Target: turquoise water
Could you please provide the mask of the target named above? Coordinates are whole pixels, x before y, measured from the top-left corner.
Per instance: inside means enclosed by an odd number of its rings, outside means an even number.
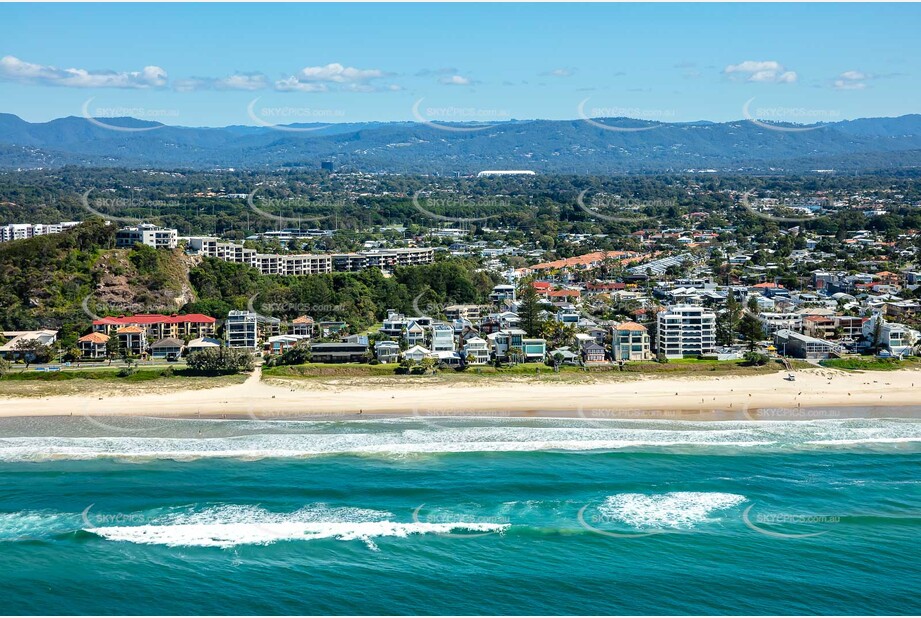
[[[921,581],[921,421],[895,418],[764,422],[735,421],[492,419],[393,419],[338,421],[233,421],[69,418],[0,420],[0,609],[3,613],[236,614],[919,614]]]

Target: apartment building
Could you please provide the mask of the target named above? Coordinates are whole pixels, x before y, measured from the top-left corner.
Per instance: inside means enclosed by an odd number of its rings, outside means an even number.
[[[247,349],[255,352],[258,348],[259,333],[258,314],[249,311],[231,310],[228,314],[225,324],[225,333],[228,344],[228,347]]]
[[[712,352],[716,345],[716,314],[703,307],[694,305],[675,305],[657,314],[657,352],[668,358],[682,358],[688,355],[694,356]]]
[[[648,360],[651,356],[649,331],[644,326],[635,322],[623,322],[612,327],[612,358],[616,361],[637,361]]]
[[[170,228],[162,228],[152,224],[139,224],[138,226],[122,228],[116,232],[116,248],[130,248],[137,244],[142,244],[157,249],[175,249],[178,245],[178,230]]]
[[[82,222],[62,222],[55,224],[12,224],[0,226],[0,242],[8,242],[14,240],[28,239],[36,236],[60,233],[65,230],[80,224]]]
[[[94,332],[100,332],[110,336],[120,328],[128,326],[138,327],[144,329],[148,338],[155,341],[166,338],[190,339],[211,336],[215,334],[216,318],[201,314],[172,315],[154,314],[137,314],[130,316],[108,317],[93,320],[92,327]]]
[[[431,263],[434,259],[434,248],[414,248],[370,251],[341,254],[261,254],[255,250],[236,243],[222,242],[213,237],[190,237],[187,245],[191,251],[207,257],[213,257],[225,261],[247,264],[259,270],[262,274],[296,276],[328,273],[357,271],[375,267],[387,272],[398,266],[405,266]]]

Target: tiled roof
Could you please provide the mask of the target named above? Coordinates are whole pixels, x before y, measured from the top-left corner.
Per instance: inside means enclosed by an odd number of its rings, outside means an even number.
[[[94,325],[110,325],[114,326],[125,325],[147,325],[164,323],[169,324],[196,323],[202,323],[213,324],[217,321],[215,318],[201,314],[171,315],[169,316],[161,314],[137,314],[132,316],[107,317],[92,321]]]
[[[102,344],[107,343],[110,338],[109,336],[98,332],[94,332],[79,338],[77,342],[89,342],[98,344]]]

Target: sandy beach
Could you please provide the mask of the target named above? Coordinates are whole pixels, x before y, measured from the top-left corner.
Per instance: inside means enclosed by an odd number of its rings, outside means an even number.
[[[638,377],[623,381],[584,383],[542,383],[536,380],[509,382],[376,385],[372,382],[341,384],[308,380],[262,380],[259,368],[244,383],[212,389],[182,391],[166,394],[114,395],[107,393],[67,396],[18,398],[0,397],[0,416],[133,415],[137,416],[230,417],[265,419],[302,416],[375,414],[434,415],[546,415],[550,413],[590,418],[625,417],[632,413],[646,417],[656,411],[684,412],[697,415],[723,411],[742,418],[769,418],[772,409],[788,410],[845,407],[900,407],[921,405],[921,370],[906,370],[891,372],[846,372],[820,368],[796,371],[796,381],[788,381],[784,372],[749,376],[699,377]]]

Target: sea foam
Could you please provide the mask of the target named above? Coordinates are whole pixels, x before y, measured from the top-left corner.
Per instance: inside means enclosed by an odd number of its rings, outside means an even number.
[[[637,529],[688,529],[705,522],[710,521],[713,514],[740,504],[746,500],[745,496],[731,493],[711,492],[670,492],[662,494],[625,493],[608,496],[598,510],[606,518],[613,521],[619,521]]]

